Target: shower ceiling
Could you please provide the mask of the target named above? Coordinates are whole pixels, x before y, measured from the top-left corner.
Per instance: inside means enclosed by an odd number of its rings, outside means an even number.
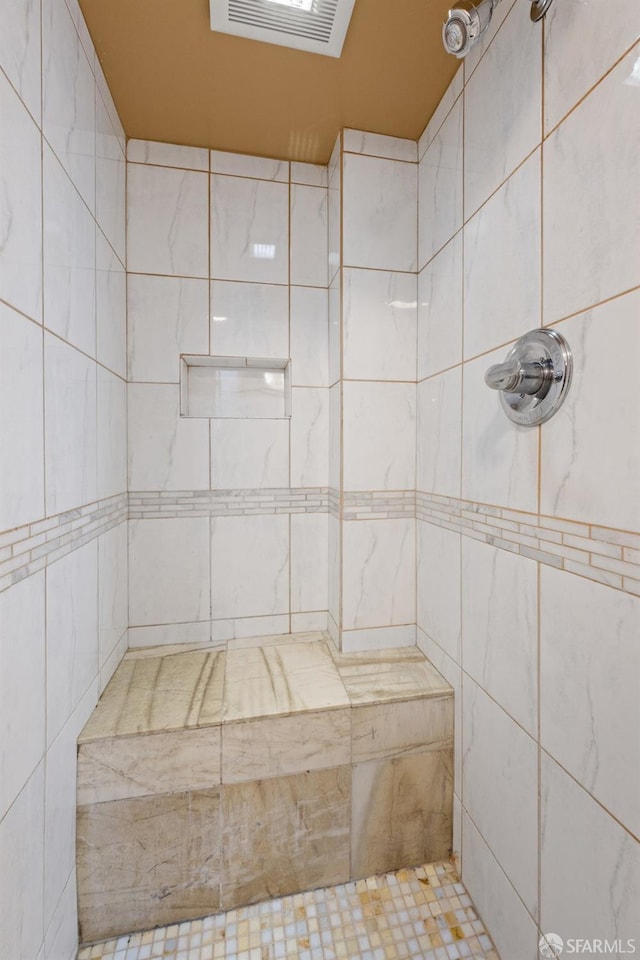
[[[340,60],[216,32],[209,28],[209,0],[79,0],[128,137],[169,142],[317,163],[327,162],[338,129],[348,127],[417,139],[460,63],[444,52],[440,32],[451,0],[357,0]]]

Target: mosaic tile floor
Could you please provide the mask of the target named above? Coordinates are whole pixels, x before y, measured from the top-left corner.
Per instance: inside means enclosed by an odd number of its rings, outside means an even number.
[[[451,863],[441,862],[282,898],[201,919],[134,934],[79,949],[78,960],[295,960],[400,960],[407,957],[425,960],[500,959]]]

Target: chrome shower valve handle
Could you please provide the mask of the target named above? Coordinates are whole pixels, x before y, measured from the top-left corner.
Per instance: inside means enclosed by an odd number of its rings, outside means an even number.
[[[533,426],[544,422],[552,416],[564,401],[571,381],[572,365],[571,351],[564,337],[553,329],[539,329],[530,332],[520,339],[509,353],[505,362],[491,366],[485,375],[485,382],[492,389],[500,391],[500,401],[508,417],[515,423],[526,426]]]

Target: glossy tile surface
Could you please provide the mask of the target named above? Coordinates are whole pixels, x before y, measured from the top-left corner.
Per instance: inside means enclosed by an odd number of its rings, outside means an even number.
[[[196,651],[138,658],[126,656],[103,695],[80,739],[82,743],[101,738],[165,730],[177,730],[220,723],[221,718],[222,694],[225,654],[216,650]]]
[[[464,886],[459,880],[450,862],[443,861],[279,899],[190,922],[131,935],[81,948],[78,960],[158,960],[243,960],[402,960],[441,960],[454,956],[490,960],[498,960],[498,956]]]
[[[172,919],[177,908],[184,917],[194,917],[219,908],[219,886],[220,800],[218,787],[208,790],[108,802],[79,807],[77,828],[80,935],[82,940],[90,940],[108,931],[121,932],[123,923],[132,928],[162,923]],[[201,865],[196,875],[192,869],[194,861]]]
[[[428,696],[440,696],[451,693],[451,689],[416,647],[400,649],[347,654],[334,654],[336,665],[353,705],[409,699]]]
[[[230,648],[227,654],[224,721],[230,720],[312,710],[349,705],[349,701],[336,667],[324,641],[313,641],[305,644],[280,644],[272,647],[237,650]]]
[[[349,765],[331,769],[300,773],[291,776],[226,786],[223,791],[223,878],[221,884],[221,903],[229,907],[243,905],[277,895],[297,892],[302,889],[344,881],[349,877],[349,855],[348,842],[350,822],[351,774]]]

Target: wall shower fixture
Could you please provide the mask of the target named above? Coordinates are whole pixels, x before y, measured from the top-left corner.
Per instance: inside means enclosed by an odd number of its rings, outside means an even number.
[[[442,34],[445,50],[459,58],[464,58],[489,25],[493,13],[493,9],[498,0],[482,0],[477,4],[469,0],[463,0],[450,10],[446,21],[443,26]]]
[[[491,20],[494,8],[500,0],[481,0],[477,3],[473,0],[460,0],[449,12],[442,30],[443,43],[446,51],[454,55],[458,58],[463,58],[475,44],[486,30]],[[544,17],[553,0],[531,0],[530,20],[536,22]]]
[[[490,367],[485,376],[485,382],[490,388],[500,391],[500,400],[503,408],[511,421],[524,426],[535,426],[544,422],[554,415],[564,401],[570,386],[573,366],[571,350],[565,338],[555,330],[542,328],[531,331],[518,340],[507,356],[505,362]]]

